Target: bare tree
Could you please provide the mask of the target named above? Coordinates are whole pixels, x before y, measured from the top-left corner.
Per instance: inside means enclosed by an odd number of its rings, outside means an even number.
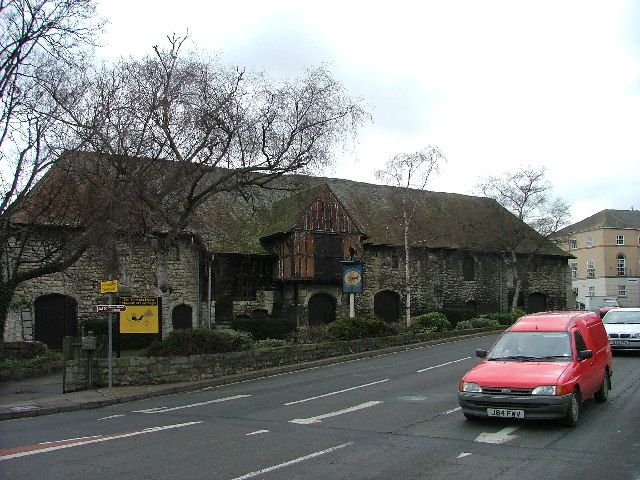
[[[59,241],[43,242],[42,248],[35,251],[27,246],[35,231],[33,224],[15,224],[11,220],[16,211],[20,209],[44,173],[56,162],[64,148],[73,148],[63,126],[55,120],[61,109],[46,93],[42,83],[51,81],[46,73],[52,69],[65,72],[68,80],[83,69],[82,62],[102,26],[102,22],[95,17],[95,0],[0,0],[0,253],[1,267],[0,272],[0,339],[4,332],[4,320],[16,286],[22,282],[64,268],[76,260],[85,247],[83,242],[70,241],[65,244]],[[47,203],[31,206],[30,215],[42,215]]]
[[[291,172],[307,171],[332,163],[336,144],[354,135],[365,114],[359,104],[348,96],[340,84],[323,68],[312,70],[305,77],[278,85],[272,84],[266,76],[224,66],[196,51],[184,52],[185,37],[169,37],[167,48],[154,47],[154,54],[141,60],[129,60],[97,72],[89,87],[65,113],[65,123],[74,125],[78,140],[94,152],[108,155],[112,164],[121,175],[131,175],[132,164],[125,159],[143,157],[147,160],[143,168],[135,171],[137,181],[137,201],[160,217],[171,238],[185,229],[192,214],[212,196],[221,191],[239,191],[246,193],[251,185],[268,185],[271,180]],[[59,90],[50,92],[54,96],[68,96],[69,92]]]
[[[390,185],[400,187],[402,209],[403,232],[405,263],[406,313],[406,323],[408,328],[411,324],[410,261],[410,248],[411,244],[410,235],[411,224],[417,205],[417,197],[411,194],[412,189],[424,190],[433,171],[438,172],[440,167],[447,159],[437,147],[429,146],[424,149],[413,153],[399,153],[386,162],[384,169],[375,171],[376,178]]]
[[[172,36],[166,48],[155,46],[152,55],[142,59],[123,60],[113,66],[89,69],[72,78],[54,64],[47,69],[48,82],[39,84],[43,95],[53,100],[54,109],[47,111],[47,116],[58,128],[58,136],[69,138],[74,147],[49,173],[43,187],[35,189],[12,219],[12,225],[66,225],[56,240],[72,234],[75,240],[62,244],[75,246],[63,262],[33,272],[51,273],[76,261],[86,249],[106,239],[128,234],[119,225],[146,238],[154,238],[161,250],[169,246],[189,228],[195,213],[213,196],[221,192],[237,192],[248,200],[256,186],[267,186],[274,179],[291,172],[308,171],[331,163],[337,144],[353,136],[366,114],[325,68],[314,69],[301,79],[274,85],[266,76],[224,66],[196,51],[184,52],[185,38]],[[18,273],[9,288],[13,291],[25,273]],[[13,271],[24,272],[24,261],[21,268],[13,263]],[[65,195],[51,195],[57,189],[64,189]],[[38,237],[40,247],[45,239]],[[21,251],[13,244],[13,252]]]
[[[490,176],[479,182],[476,188],[482,195],[493,199],[515,215],[519,219],[535,229],[541,235],[536,239],[524,229],[513,232],[511,236],[503,239],[506,252],[506,261],[513,270],[515,279],[515,292],[511,307],[512,309],[516,307],[524,279],[534,257],[547,242],[548,238],[568,223],[570,215],[568,204],[560,198],[553,197],[551,193],[552,186],[545,176],[545,169],[528,166],[512,172],[505,172],[498,176]]]

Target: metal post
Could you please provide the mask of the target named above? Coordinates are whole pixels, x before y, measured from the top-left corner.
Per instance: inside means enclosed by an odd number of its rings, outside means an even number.
[[[112,387],[112,337],[113,313],[109,311],[108,320],[108,385],[111,390]],[[113,305],[113,293],[109,293],[109,305]],[[111,273],[109,276],[109,280],[113,279]]]
[[[355,293],[350,293],[350,318],[354,318],[355,316]]]

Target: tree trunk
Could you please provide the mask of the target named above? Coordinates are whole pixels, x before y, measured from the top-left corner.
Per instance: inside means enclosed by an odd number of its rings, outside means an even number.
[[[410,261],[409,238],[409,221],[406,211],[403,212],[404,216],[404,238],[405,260],[405,275],[406,297],[406,326],[409,327],[411,326],[411,304],[410,281]]]
[[[512,259],[515,278],[516,282],[515,285],[515,289],[514,296],[512,300],[511,309],[512,310],[518,307],[518,301],[520,293],[522,286],[522,278],[521,271],[518,267],[518,261],[515,252],[512,252]]]
[[[518,307],[518,299],[520,294],[522,281],[519,277],[519,275],[516,279],[516,282],[514,295],[511,306],[511,310],[513,310]],[[516,269],[516,276],[517,274],[518,276],[517,271]]]
[[[4,341],[5,326],[6,326],[8,312],[15,290],[15,285],[4,281],[0,279],[0,341]]]

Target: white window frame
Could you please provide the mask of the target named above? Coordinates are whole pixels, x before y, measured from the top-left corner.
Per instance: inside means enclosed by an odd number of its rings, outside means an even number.
[[[626,297],[627,295],[626,289],[626,285],[618,285],[618,297]]]
[[[589,235],[587,238],[586,244],[587,248],[592,248],[593,246],[593,236]]]
[[[618,254],[620,255],[616,256],[617,276],[621,277],[622,276],[626,276],[626,257],[622,254]]]
[[[577,248],[577,239],[570,239],[570,250],[576,250]],[[640,236],[639,238],[639,243],[640,241]]]
[[[616,235],[616,245],[624,245],[624,235]]]
[[[590,278],[595,278],[595,261],[593,260],[588,260],[587,263],[587,277]]]
[[[595,286],[589,286],[587,296],[591,297],[595,296]]]
[[[578,263],[576,262],[571,262],[571,268],[572,278],[574,279],[578,278]]]

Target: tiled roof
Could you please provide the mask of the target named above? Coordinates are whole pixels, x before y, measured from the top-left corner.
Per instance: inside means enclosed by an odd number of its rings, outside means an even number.
[[[287,175],[275,179],[264,187],[252,186],[246,188],[242,193],[221,191],[211,197],[194,211],[187,228],[188,232],[199,236],[207,249],[212,252],[223,253],[270,254],[261,238],[288,231],[300,215],[318,196],[323,186],[327,185],[365,236],[367,244],[398,246],[403,245],[402,199],[405,192],[402,188],[338,179],[300,175]],[[547,240],[491,199],[465,195],[417,190],[409,190],[408,204],[416,203],[410,234],[411,245],[431,248],[462,249],[488,252],[507,251],[517,243],[516,250],[521,253],[536,251],[541,254],[566,257],[570,256]],[[159,215],[150,214],[147,220],[151,221],[158,232],[167,231],[167,225]],[[162,167],[155,169],[167,177],[172,168],[184,168],[172,162],[162,162]],[[230,171],[221,169],[211,169],[205,174],[213,178],[220,178]],[[51,174],[44,179],[44,183],[61,177]],[[161,184],[164,179],[156,179],[151,182]]]
[[[558,235],[582,232],[585,231],[597,230],[605,228],[618,229],[625,229],[629,228],[636,229],[640,229],[640,211],[634,210],[623,210],[605,209],[585,219],[561,229],[558,233]]]

